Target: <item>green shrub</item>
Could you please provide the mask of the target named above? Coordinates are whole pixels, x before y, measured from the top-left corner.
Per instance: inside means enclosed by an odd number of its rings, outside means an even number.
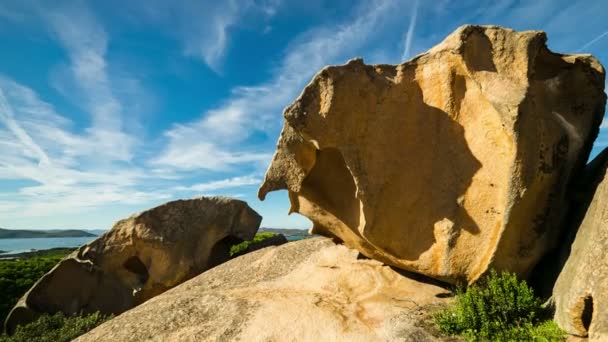
[[[38,279],[56,265],[65,255],[61,254],[58,255],[52,255],[48,257],[36,257],[28,259],[10,260],[0,260],[0,322],[3,322],[10,311],[20,298]]]
[[[514,274],[506,272],[499,274],[492,270],[488,276],[475,285],[468,287],[466,291],[458,290],[455,304],[450,308],[438,313],[435,317],[435,321],[443,333],[451,335],[461,335],[470,341],[558,341],[563,339],[563,333],[553,321],[543,321],[545,312],[541,305],[541,300],[535,296],[532,289],[523,281],[519,281]]]
[[[241,252],[247,249],[251,244],[260,242],[264,240],[274,236],[276,234],[268,232],[264,232],[262,233],[258,233],[254,236],[253,240],[248,241],[244,241],[236,245],[231,246],[230,251],[230,256],[232,256]]]
[[[533,339],[533,341],[561,341],[565,340],[565,332],[552,320],[547,320],[531,328],[530,335]]]
[[[67,317],[60,313],[52,315],[43,315],[35,321],[24,326],[18,326],[14,334],[10,337],[5,335],[0,336],[0,342],[68,342],[77,337],[91,330],[113,316],[104,316],[97,312],[86,316],[75,316]]]

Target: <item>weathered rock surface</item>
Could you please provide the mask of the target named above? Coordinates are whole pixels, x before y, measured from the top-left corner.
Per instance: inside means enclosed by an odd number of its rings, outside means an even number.
[[[326,238],[312,238],[260,250],[232,260],[210,270],[183,284],[105,323],[77,339],[77,341],[324,341],[435,341],[441,339],[430,334],[431,328],[425,326],[429,310],[441,307],[451,299],[441,298],[446,291],[441,287],[409,278],[375,260],[358,258],[358,252],[337,244]]]
[[[203,197],[198,199],[173,201],[135,215],[117,222],[111,230],[66,258],[38,281],[24,296],[8,316],[5,325],[8,332],[13,332],[16,326],[31,321],[40,313],[52,313],[61,311],[67,314],[96,312],[119,314],[175,286],[228,259],[230,246],[235,242],[252,239],[260,225],[261,217],[243,201],[221,197]]]
[[[575,240],[571,247],[569,256],[555,284],[553,292],[553,298],[556,309],[555,320],[565,331],[571,334],[581,336],[589,336],[590,341],[608,341],[608,180],[606,172],[608,165],[608,148],[592,162],[586,175],[589,181],[597,186],[590,191],[591,200],[589,206],[583,206],[580,210],[584,217],[578,229]]]
[[[494,26],[463,26],[426,53],[400,65],[366,65],[358,58],[344,65],[327,67],[318,73],[296,101],[284,110],[285,122],[274,158],[258,194],[262,200],[269,191],[288,189],[292,212],[299,212],[314,221],[311,233],[337,237],[367,256],[392,265],[453,283],[461,281],[473,282],[491,267],[515,272],[525,277],[538,260],[555,242],[559,224],[565,210],[565,189],[572,178],[584,165],[602,119],[606,97],[604,93],[604,68],[591,55],[559,55],[547,50],[545,33],[538,31],[517,32]]]

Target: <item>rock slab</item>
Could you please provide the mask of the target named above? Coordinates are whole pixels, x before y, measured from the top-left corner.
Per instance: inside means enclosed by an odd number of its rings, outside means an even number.
[[[66,314],[101,312],[105,314],[119,314],[183,282],[220,263],[229,260],[229,249],[235,243],[253,238],[259,227],[262,218],[243,201],[222,197],[204,197],[196,199],[172,201],[117,222],[112,229],[67,257],[38,281],[22,298],[8,316],[4,326],[10,334],[18,325],[29,323],[41,313],[62,312]]]
[[[258,194],[262,200],[269,191],[288,189],[291,206],[290,212],[302,213],[313,221],[312,233],[338,238],[369,257],[391,265],[452,283],[472,283],[490,268],[513,271],[525,278],[541,256],[555,245],[559,224],[566,210],[565,192],[570,181],[584,166],[602,119],[606,98],[604,91],[604,68],[591,55],[561,55],[547,50],[545,33],[540,31],[519,32],[495,26],[463,26],[427,52],[399,65],[365,65],[361,59],[352,60],[345,65],[326,67],[317,74],[295,102],[284,110],[285,121],[275,154]]]
[[[443,297],[448,291],[439,286],[410,278],[377,261],[358,257],[359,253],[342,245],[337,245],[328,238],[312,238],[256,251],[222,264],[103,324],[75,341],[85,341],[436,341],[442,338],[431,334],[424,321],[432,310],[442,307],[452,299]]]
[[[589,172],[589,181],[597,185],[590,194],[592,198],[589,206],[582,208],[584,216],[570,250],[569,256],[555,284],[553,292],[553,298],[556,309],[554,320],[569,334],[580,336],[588,336],[590,341],[608,341],[608,178],[606,172],[608,165],[608,148],[598,156],[591,165]]]

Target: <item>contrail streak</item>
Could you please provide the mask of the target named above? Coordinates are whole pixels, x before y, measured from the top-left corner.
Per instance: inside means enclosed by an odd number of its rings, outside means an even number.
[[[409,57],[410,53],[411,45],[415,29],[418,12],[419,0],[414,0],[414,6],[412,10],[412,14],[409,25],[406,35],[405,45],[402,57],[402,61],[405,61]]]
[[[606,31],[587,43],[577,50],[575,51],[578,52],[579,52],[587,48],[603,38],[608,35],[608,31]]]

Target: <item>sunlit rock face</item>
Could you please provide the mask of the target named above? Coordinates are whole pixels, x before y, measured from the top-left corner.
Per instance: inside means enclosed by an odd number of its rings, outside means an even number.
[[[567,184],[584,165],[602,119],[606,98],[604,87],[604,70],[595,57],[587,55],[560,55],[547,50],[545,33],[538,31],[519,32],[495,26],[463,26],[426,53],[398,65],[365,65],[360,58],[343,65],[326,67],[317,74],[295,102],[284,110],[285,122],[274,157],[259,192],[262,200],[270,190],[288,189],[292,212],[302,213],[313,222],[312,233],[335,237],[367,256],[391,265],[453,283],[474,281],[490,268],[513,271],[525,277],[543,253],[554,245],[564,211]]]
[[[202,197],[194,199],[173,201],[134,215],[117,222],[112,229],[67,257],[38,281],[20,300],[6,319],[6,329],[10,333],[18,326],[30,322],[42,313],[62,312],[67,315],[100,311],[104,314],[119,314],[229,259],[229,249],[234,243],[253,238],[259,227],[262,218],[243,201],[224,197]]]
[[[414,277],[406,272],[400,272],[377,261],[359,257],[357,251],[319,237],[292,242],[276,247],[268,247],[231,260],[208,271],[101,325],[88,333],[77,338],[75,342],[120,341],[326,341],[346,342],[357,341],[407,341],[426,342],[444,340],[432,326],[432,314],[450,302],[445,289],[421,276]]]
[[[577,233],[572,246],[564,246],[564,249],[569,249],[569,255],[553,289],[553,298],[555,305],[555,320],[563,330],[570,334],[588,337],[590,341],[608,341],[608,177],[608,149],[606,149],[589,165],[584,180],[590,184],[586,189],[587,193],[583,196],[583,203],[572,215],[582,217],[582,221],[577,221],[568,228]]]

